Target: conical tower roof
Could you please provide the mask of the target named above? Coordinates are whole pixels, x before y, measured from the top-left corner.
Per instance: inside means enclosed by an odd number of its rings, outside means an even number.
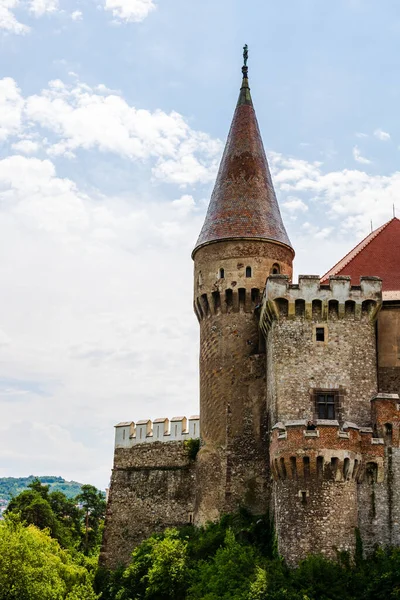
[[[282,220],[267,161],[249,88],[246,52],[245,63],[242,69],[243,78],[238,101],[205,220],[193,254],[202,246],[223,240],[240,239],[253,239],[273,241],[292,248]]]

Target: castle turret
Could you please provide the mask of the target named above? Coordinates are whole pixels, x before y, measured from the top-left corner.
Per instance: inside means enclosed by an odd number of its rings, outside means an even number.
[[[330,277],[328,285],[321,285],[319,276],[299,276],[299,285],[290,285],[287,277],[273,275],[268,279],[259,323],[266,338],[267,350],[267,405],[271,426],[270,465],[273,478],[272,500],[279,550],[288,562],[296,563],[311,553],[318,552],[334,558],[338,549],[354,552],[356,541],[355,531],[358,526],[363,535],[370,520],[375,519],[374,497],[383,496],[382,488],[385,476],[384,441],[376,437],[371,426],[371,398],[376,395],[377,383],[375,323],[382,302],[381,279],[374,277],[362,277],[359,286],[351,286],[350,277]],[[382,516],[381,527],[370,526],[379,532],[374,542],[385,542]],[[376,413],[383,414],[380,400],[376,400]],[[364,543],[372,537],[364,535]]]
[[[259,341],[258,308],[266,279],[270,273],[281,273],[291,277],[294,253],[282,221],[250,93],[247,65],[247,48],[245,48],[242,86],[205,221],[193,253],[194,265],[194,308],[200,324],[200,410],[202,447],[198,457],[196,522],[200,523],[236,509],[240,504],[257,513],[265,510],[268,500],[266,470],[265,355]]]

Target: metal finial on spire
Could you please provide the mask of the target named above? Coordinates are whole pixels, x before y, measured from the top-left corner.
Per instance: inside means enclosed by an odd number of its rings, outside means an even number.
[[[246,43],[243,48],[243,56],[244,64],[245,68],[247,66],[248,54],[248,46]]]

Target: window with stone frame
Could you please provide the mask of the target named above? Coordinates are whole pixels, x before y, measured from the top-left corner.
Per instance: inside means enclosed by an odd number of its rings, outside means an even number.
[[[333,420],[337,419],[338,408],[338,404],[339,390],[314,390],[315,410],[317,419],[329,420]]]

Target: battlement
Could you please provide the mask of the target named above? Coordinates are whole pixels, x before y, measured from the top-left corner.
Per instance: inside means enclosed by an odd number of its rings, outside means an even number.
[[[291,421],[277,423],[272,429],[270,451],[271,471],[274,479],[324,478],[342,481],[353,479],[360,482],[365,476],[372,477],[378,482],[384,481],[384,457],[385,439],[374,437],[372,428],[360,428],[357,424],[346,422],[341,429],[337,420],[316,420],[316,430],[307,430],[305,421]]]
[[[319,275],[299,275],[299,284],[290,284],[287,275],[271,275],[267,281],[262,301],[261,320],[262,327],[268,329],[272,321],[283,317],[292,318],[302,318],[319,321],[342,318],[360,319],[364,315],[375,318],[382,304],[382,280],[376,277],[360,277],[360,286],[351,286],[351,277],[343,276],[329,277],[329,285],[321,284]]]
[[[129,448],[139,444],[157,442],[182,441],[188,439],[196,439],[200,437],[200,417],[196,415],[188,418],[182,416],[174,417],[170,420],[166,418],[159,418],[152,421],[150,419],[133,422],[122,422],[115,425],[115,448]]]
[[[204,293],[196,298],[194,304],[194,310],[199,322],[204,319],[222,314],[227,314],[241,312],[251,313],[260,304],[261,294],[259,288],[252,288],[248,289],[244,287],[228,288],[223,291],[215,290],[210,294]]]

